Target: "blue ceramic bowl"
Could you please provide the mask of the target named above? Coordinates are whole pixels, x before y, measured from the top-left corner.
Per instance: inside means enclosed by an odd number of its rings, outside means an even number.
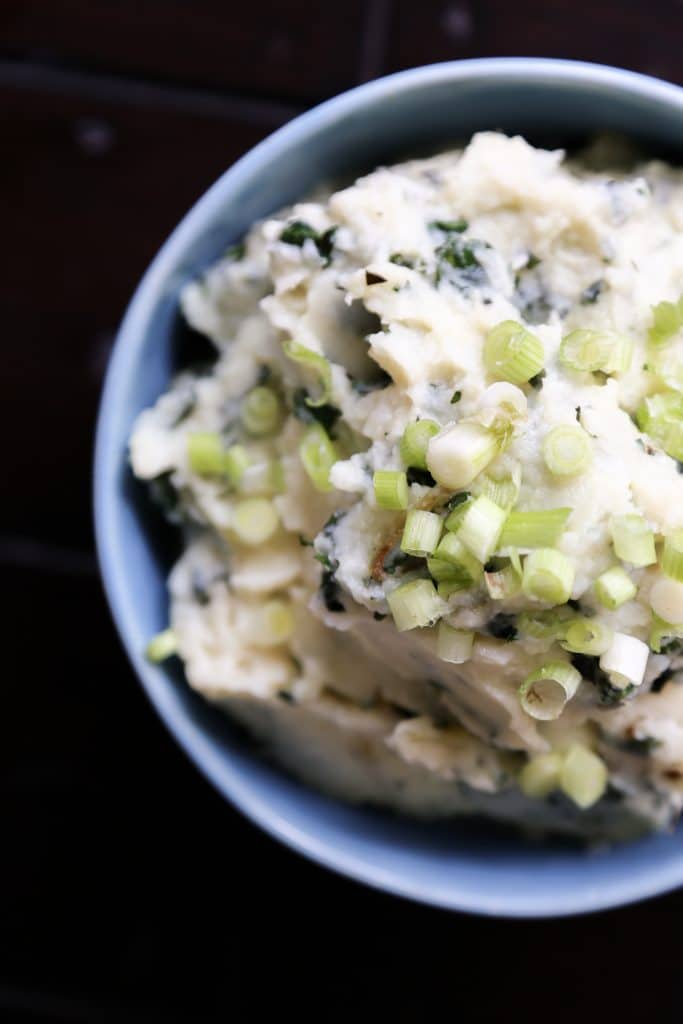
[[[456,142],[483,128],[525,133],[533,142],[569,143],[596,131],[615,130],[640,138],[648,149],[683,157],[683,90],[660,81],[597,65],[534,59],[497,59],[457,62],[415,69],[359,87],[301,116],[265,140],[230,169],[187,214],[147,271],[124,319],[108,371],[98,425],[95,468],[96,530],[102,573],[114,618],[131,660],[154,706],[182,747],[222,794],[271,834],[322,864],[376,887],[439,906],[493,915],[529,917],[570,914],[618,905],[665,891],[683,883],[683,832],[658,836],[595,853],[556,843],[530,844],[510,833],[466,822],[437,825],[418,824],[375,810],[350,807],[330,800],[294,781],[259,757],[232,723],[189,690],[178,666],[151,666],[142,656],[147,639],[167,623],[165,579],[170,563],[167,533],[151,511],[143,489],[132,480],[125,451],[134,417],[165,389],[177,355],[179,291],[184,282],[212,261],[255,220],[300,197],[321,180],[352,174],[432,147]]]

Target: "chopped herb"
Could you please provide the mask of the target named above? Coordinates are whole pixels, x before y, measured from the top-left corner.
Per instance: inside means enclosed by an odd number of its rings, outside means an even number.
[[[486,242],[475,240],[467,240],[458,235],[453,235],[448,237],[447,241],[436,249],[436,255],[438,262],[436,277],[436,284],[444,277],[453,277],[456,285],[462,288],[482,286],[488,283],[488,276],[477,255],[482,249],[491,247]],[[453,269],[456,273],[451,276],[449,268]]]
[[[283,230],[280,236],[280,240],[288,244],[302,247],[307,239],[311,239],[316,245],[319,254],[329,265],[333,249],[334,236],[337,229],[333,226],[322,233],[318,232],[310,225],[303,221],[296,220],[289,223]]]
[[[445,508],[449,511],[451,511],[467,501],[471,496],[470,492],[462,491],[452,496],[446,503]]]
[[[407,481],[409,485],[416,483],[422,486],[429,487],[436,487],[436,482],[428,470],[414,467],[408,467],[406,473]]]
[[[518,631],[515,624],[516,620],[516,615],[501,612],[494,616],[487,624],[487,630],[493,637],[510,642],[516,639],[518,635]]]
[[[462,397],[462,393],[460,390],[456,390],[453,394],[450,400],[450,404],[456,404],[460,401]]]
[[[528,380],[529,385],[536,390],[540,390],[543,385],[543,381],[546,376],[546,370],[542,370],[537,374]]]
[[[313,541],[306,538],[303,534],[299,534],[298,537],[299,542],[302,547],[313,547]]]
[[[459,218],[455,220],[439,220],[430,222],[429,227],[447,233],[463,233],[469,226],[468,222],[462,218]]]
[[[414,269],[415,265],[414,260],[400,253],[394,253],[389,258],[389,262],[410,269]]]
[[[585,305],[595,303],[603,290],[604,284],[603,280],[596,280],[588,286],[581,292],[580,299],[580,304]]]
[[[386,278],[380,275],[370,271],[365,270],[365,277],[366,285],[369,286],[375,285],[381,283],[386,283]]]
[[[335,225],[321,234],[316,241],[317,248],[320,255],[325,261],[326,265],[330,264],[334,245],[334,239],[337,229]]]
[[[328,611],[335,613],[340,612],[345,612],[345,608],[340,598],[341,593],[341,589],[335,578],[332,570],[326,569],[323,571],[320,588],[321,595]]]
[[[373,614],[373,619],[377,621],[382,621],[386,619],[388,615],[375,611]]]
[[[314,556],[316,560],[322,564],[326,569],[331,571],[333,570],[333,566],[328,556],[324,553],[316,552]]]
[[[678,638],[674,638],[667,643],[661,646],[661,653],[672,654],[680,652],[681,648],[681,642]]]
[[[529,252],[526,263],[522,269],[528,270],[533,269],[541,263],[541,259],[531,252]]]
[[[223,259],[235,262],[241,261],[244,257],[246,252],[246,248],[243,242],[241,242],[228,247],[223,254]]]
[[[666,683],[671,679],[674,674],[674,670],[670,668],[667,668],[658,675],[651,684],[650,692],[659,693]]]
[[[312,406],[308,404],[308,394],[304,388],[295,390],[292,401],[294,416],[301,421],[307,423],[317,422],[322,425],[328,434],[332,433],[334,425],[341,414],[340,410],[328,403],[321,406]]]

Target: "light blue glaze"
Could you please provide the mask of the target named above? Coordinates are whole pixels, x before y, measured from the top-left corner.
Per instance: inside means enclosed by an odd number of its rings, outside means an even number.
[[[125,316],[108,371],[98,423],[95,466],[95,515],[100,564],[111,608],[129,656],[153,704],[182,747],[218,790],[274,836],[326,866],[380,888],[439,906],[493,915],[542,916],[577,913],[622,904],[683,884],[683,831],[590,854],[558,843],[533,845],[513,836],[465,823],[428,826],[333,802],[293,781],[255,756],[228,720],[187,689],[178,666],[150,666],[142,654],[148,638],[167,624],[167,599],[158,518],[151,515],[143,489],[131,480],[125,451],[134,417],[165,389],[172,362],[172,339],[179,287],[241,235],[254,220],[303,195],[317,182],[392,161],[424,148],[457,142],[479,129],[501,129],[561,143],[575,135],[610,129],[639,136],[646,144],[683,155],[683,89],[617,69],[579,63],[533,59],[498,59],[457,62],[416,69],[376,81],[329,101],[282,128],[241,159],[198,202],[168,240],[145,275]]]

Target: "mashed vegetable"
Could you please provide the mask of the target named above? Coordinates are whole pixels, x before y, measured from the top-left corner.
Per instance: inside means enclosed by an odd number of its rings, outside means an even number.
[[[464,150],[381,169],[318,201],[303,202],[260,224],[181,295],[188,324],[213,340],[218,358],[208,373],[183,372],[135,425],[130,449],[133,468],[184,531],[185,551],[170,577],[170,628],[151,650],[154,657],[179,652],[190,685],[247,725],[291,772],[336,795],[430,817],[476,812],[538,830],[617,838],[672,824],[683,801],[683,475],[683,174],[655,161],[625,172],[589,169],[594,152],[578,163],[499,134],[481,133]]]

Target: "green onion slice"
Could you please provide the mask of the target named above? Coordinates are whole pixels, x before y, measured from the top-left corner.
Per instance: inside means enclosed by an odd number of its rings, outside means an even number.
[[[277,394],[270,388],[263,386],[259,386],[252,389],[245,397],[242,405],[241,414],[242,421],[247,432],[254,436],[265,436],[274,432],[281,421],[281,405]]]
[[[438,624],[437,643],[437,655],[440,659],[453,664],[463,664],[469,660],[472,653],[474,638],[474,632],[455,629],[442,620]]]
[[[504,549],[510,546],[523,549],[528,548],[551,547],[556,544],[572,510],[568,508],[553,509],[527,512],[513,511],[509,513],[499,540],[499,548]]]
[[[564,662],[551,662],[528,675],[519,688],[519,697],[523,710],[531,717],[540,721],[548,721],[557,719],[567,703],[574,696],[582,679],[581,675],[571,664]]]
[[[649,597],[650,604],[656,616],[666,623],[671,624],[674,629],[683,623],[683,583],[667,577],[661,577],[652,584]]]
[[[148,660],[154,663],[158,663],[177,653],[178,648],[177,637],[175,633],[170,627],[157,634],[148,642],[145,653]]]
[[[237,503],[234,507],[230,527],[235,536],[243,543],[250,546],[259,546],[269,539],[274,534],[278,527],[279,519],[277,512],[272,502],[265,498],[247,498]]]
[[[601,758],[587,748],[580,745],[573,745],[564,757],[560,773],[560,788],[580,809],[587,809],[598,801],[606,791],[608,778],[608,770]]]
[[[422,469],[427,469],[427,449],[430,441],[440,430],[439,424],[429,419],[424,419],[407,425],[402,436],[399,447],[401,458],[406,466]]]
[[[398,632],[430,625],[440,617],[442,606],[441,601],[431,580],[419,579],[404,584],[395,589],[386,597]]]
[[[543,369],[544,361],[543,345],[539,339],[516,321],[508,320],[500,323],[491,329],[487,334],[484,345],[484,361],[487,371],[498,380],[519,384],[526,383]]]
[[[307,427],[299,446],[299,454],[306,473],[316,489],[321,492],[328,492],[333,489],[329,479],[330,470],[337,460],[337,453],[334,445],[321,424],[315,423]]]
[[[434,552],[439,542],[443,527],[443,523],[439,515],[423,510],[413,509],[408,512],[401,541],[401,550],[409,554],[420,557],[430,555]]]
[[[629,369],[632,357],[633,347],[632,342],[624,336],[609,332],[580,329],[572,332],[562,339],[559,352],[559,361],[566,368],[588,372],[601,371],[608,374],[625,372]]]
[[[187,451],[189,464],[192,471],[202,476],[219,475],[223,473],[225,464],[224,459],[225,454],[222,440],[219,434],[215,432],[195,432],[187,435]]]
[[[649,528],[643,517],[637,514],[611,516],[609,527],[615,552],[622,561],[629,563],[636,567],[643,567],[657,562],[653,530]]]
[[[427,467],[436,481],[445,487],[454,490],[461,490],[479,475],[500,451],[501,443],[496,433],[479,424],[471,422],[460,422],[433,437],[429,443],[426,460]]]
[[[622,567],[615,566],[598,576],[594,585],[595,594],[599,602],[605,607],[611,610],[615,610],[635,596],[638,590],[631,579]]]
[[[619,689],[625,689],[628,685],[638,686],[642,683],[649,655],[649,646],[642,641],[628,634],[615,632],[609,647],[600,658],[600,668],[607,673],[613,685]]]
[[[481,563],[485,563],[497,548],[500,535],[506,520],[506,512],[485,496],[481,494],[471,505],[467,510],[456,536]]]
[[[459,535],[447,532],[436,548],[435,553],[436,558],[451,565],[468,584],[481,578],[482,572],[482,566],[480,562],[465,545]]]
[[[504,600],[515,596],[521,589],[521,576],[516,570],[514,566],[510,564],[501,569],[484,573],[484,580],[488,595],[491,600]]]
[[[653,307],[653,323],[649,331],[649,339],[652,344],[657,345],[664,343],[676,334],[683,325],[683,294],[677,302],[662,301]]]
[[[320,407],[329,403],[331,398],[332,380],[332,372],[330,363],[325,357],[289,338],[283,344],[283,350],[288,357],[316,376],[321,387],[321,393],[317,399],[306,397],[306,403],[311,407]]]
[[[665,538],[661,559],[661,568],[665,575],[676,581],[683,582],[683,529],[678,529]]]
[[[598,656],[606,652],[612,643],[613,631],[605,624],[594,618],[579,617],[568,623],[561,645],[566,651],[594,656]]]
[[[374,492],[377,504],[380,508],[394,510],[406,509],[408,505],[409,494],[406,473],[401,471],[375,471],[373,478]]]
[[[589,436],[579,425],[561,425],[552,429],[545,437],[542,450],[545,463],[552,474],[558,476],[572,476],[584,471],[590,464],[592,457],[592,448]]]
[[[524,766],[518,776],[518,784],[524,795],[533,799],[543,799],[559,787],[560,772],[562,764],[562,758],[556,753],[540,754],[530,759]]]
[[[500,507],[507,511],[515,505],[518,499],[521,485],[521,467],[516,463],[509,474],[497,476],[491,473],[483,473],[472,483],[472,492],[478,496],[483,494]]]
[[[531,552],[524,561],[522,588],[526,596],[555,605],[565,604],[569,600],[574,582],[575,572],[572,562],[560,552],[551,548],[541,548]]]
[[[573,612],[569,607],[565,606],[552,611],[524,612],[517,616],[517,627],[520,633],[530,636],[535,639],[553,642],[564,638],[571,623],[575,617]]]

